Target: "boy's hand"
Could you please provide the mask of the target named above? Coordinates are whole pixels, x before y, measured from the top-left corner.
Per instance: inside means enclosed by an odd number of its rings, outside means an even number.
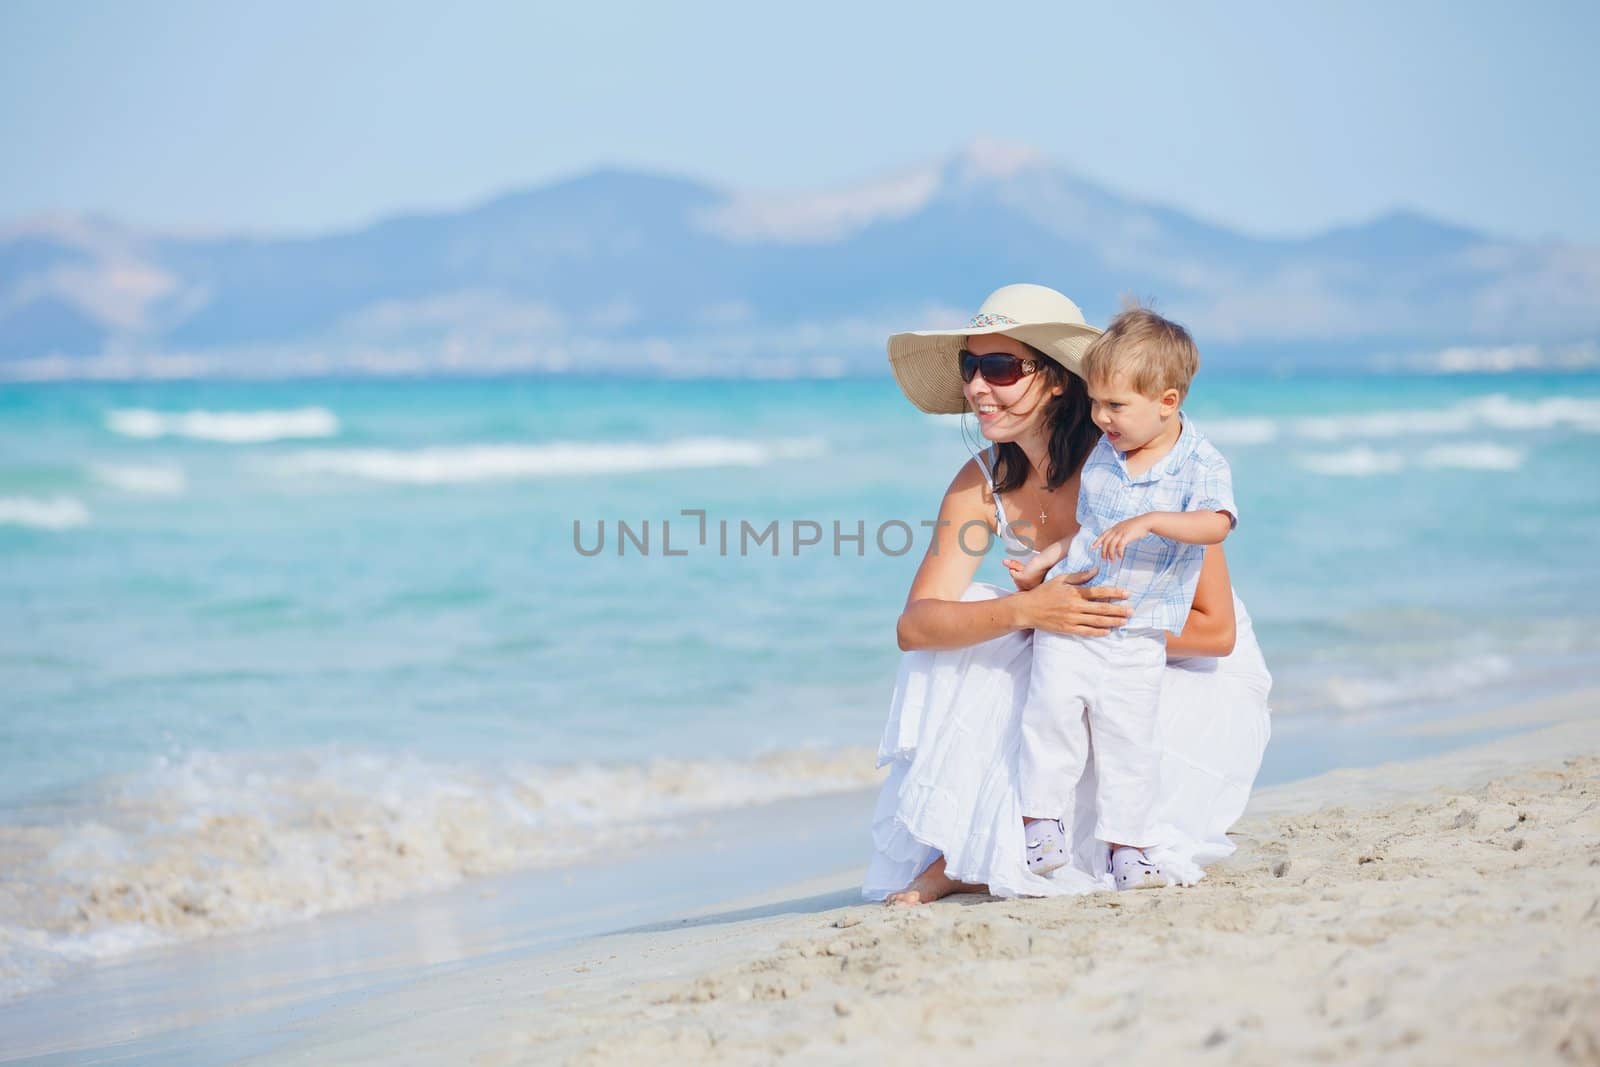
[[[1105,560],[1121,561],[1128,546],[1151,533],[1154,519],[1148,514],[1124,520],[1110,527],[1092,542],[1092,547],[1098,549]]]
[[[1041,583],[1052,564],[1047,563],[1042,556],[1037,556],[1026,564],[1019,560],[1007,558],[1002,562],[1010,572],[1014,582],[1020,591],[1027,591],[1035,588]]]

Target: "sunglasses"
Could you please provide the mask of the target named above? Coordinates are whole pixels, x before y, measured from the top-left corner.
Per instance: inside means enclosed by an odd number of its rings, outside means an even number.
[[[961,377],[964,383],[970,383],[979,372],[988,384],[996,386],[1007,386],[1015,383],[1025,376],[1034,373],[1037,368],[1036,360],[1004,353],[983,355],[976,355],[962,348],[959,353]]]

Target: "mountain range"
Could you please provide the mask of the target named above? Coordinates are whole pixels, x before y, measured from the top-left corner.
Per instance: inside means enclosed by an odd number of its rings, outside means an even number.
[[[174,235],[83,217],[37,219],[0,229],[0,375],[13,378],[160,373],[290,374],[315,372],[558,369],[578,364],[673,374],[880,373],[884,336],[897,329],[960,325],[990,289],[1015,280],[1045,283],[1068,293],[1098,322],[1134,297],[1191,326],[1205,354],[1227,364],[1284,367],[1362,363],[1510,366],[1594,361],[1600,330],[1600,247],[1509,240],[1407,211],[1296,239],[1254,236],[1113,193],[1030,149],[982,141],[922,167],[832,191],[753,195],[675,176],[602,169],[456,211],[402,215],[343,232],[314,236]]]

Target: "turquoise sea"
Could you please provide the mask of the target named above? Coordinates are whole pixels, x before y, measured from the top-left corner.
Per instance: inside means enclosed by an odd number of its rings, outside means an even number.
[[[42,986],[73,965],[157,943],[261,926],[448,886],[479,874],[573,863],[617,841],[758,802],[870,785],[871,756],[897,666],[893,626],[945,485],[978,440],[974,422],[915,412],[889,381],[643,381],[505,380],[66,383],[0,386],[0,996]],[[1187,410],[1232,461],[1242,520],[1227,552],[1274,674],[1275,741],[1267,774],[1310,773],[1316,760],[1385,758],[1375,727],[1574,686],[1592,675],[1600,645],[1600,376],[1245,378],[1203,374]],[[770,539],[740,549],[741,521]],[[1005,581],[996,557],[982,576]]]

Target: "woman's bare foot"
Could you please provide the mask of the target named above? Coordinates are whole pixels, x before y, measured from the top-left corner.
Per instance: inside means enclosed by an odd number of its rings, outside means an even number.
[[[884,902],[891,906],[911,906],[928,903],[954,893],[987,893],[987,886],[959,882],[949,878],[945,873],[945,860],[941,855],[904,889],[888,896]]]

